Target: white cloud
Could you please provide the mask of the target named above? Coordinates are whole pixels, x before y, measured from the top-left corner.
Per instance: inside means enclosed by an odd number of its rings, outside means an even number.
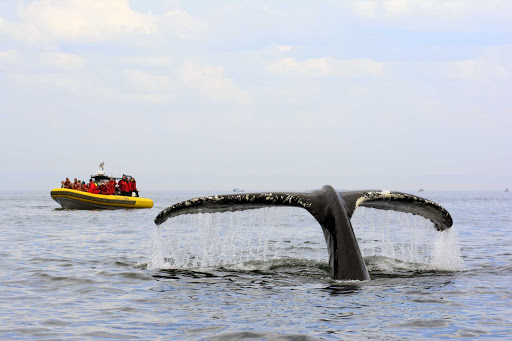
[[[153,68],[155,67],[166,68],[170,67],[172,63],[172,58],[165,56],[121,56],[116,58],[119,62],[131,65],[143,67],[149,67]]]
[[[159,20],[159,25],[166,28],[170,30],[180,39],[186,40],[187,39],[194,39],[199,37],[206,31],[206,27],[199,19],[192,16],[186,12],[178,9],[177,10],[169,11],[162,16]]]
[[[0,17],[0,34],[4,34],[14,39],[19,41],[32,43],[37,42],[44,40],[44,38],[37,28],[33,24],[29,23],[23,24],[25,23],[13,22],[7,21]]]
[[[60,40],[75,40],[98,41],[107,40],[120,35],[134,33],[138,33],[146,35],[157,31],[154,15],[145,15],[132,10],[126,0],[111,0],[107,1],[97,0],[71,0],[61,1],[39,0],[21,8],[20,16],[24,23],[33,25],[44,34]]]
[[[0,51],[0,58],[5,59],[11,58],[15,56],[16,52],[13,50],[7,50],[3,51]]]
[[[391,14],[404,14],[408,12],[409,10],[409,4],[408,0],[389,0],[385,2],[384,7],[386,11],[387,12]]]
[[[370,18],[374,18],[381,14],[387,15],[392,14],[406,14],[413,11],[422,11],[423,13],[432,12],[441,12],[445,14],[463,13],[464,12],[474,10],[475,8],[482,8],[482,2],[478,2],[465,0],[387,0],[383,1],[371,0],[358,0],[353,3],[353,10],[362,16]],[[491,2],[498,3],[501,1],[492,1],[484,6],[492,7]]]
[[[44,65],[59,69],[70,70],[75,70],[82,69],[85,65],[85,60],[81,57],[77,55],[73,54],[63,53],[43,53],[40,57],[41,61]]]
[[[116,97],[122,101],[138,101],[157,104],[164,104],[176,100],[176,92],[177,84],[172,80],[170,76],[164,75],[156,75],[145,71],[134,69],[126,69],[121,72],[122,77],[124,80],[124,89]]]
[[[56,73],[48,73],[46,74],[16,74],[11,76],[12,79],[17,86],[28,90],[41,92],[57,90],[58,91],[72,92],[76,93],[81,87],[78,80],[66,74]]]
[[[4,51],[0,51],[0,68],[5,68],[13,65],[17,63],[19,57],[17,51],[13,50],[6,50]]]
[[[17,21],[10,21],[0,18],[0,30],[16,40],[31,43],[46,43],[56,41],[78,41],[97,42],[114,40],[124,37],[145,37],[166,34],[173,35],[179,39],[185,39],[194,38],[205,31],[202,22],[198,19],[181,10],[173,10],[159,16],[148,13],[143,13],[132,10],[127,0],[39,0],[19,7]]]
[[[484,59],[473,59],[471,60],[465,60],[448,63],[447,70],[447,74],[449,78],[469,81],[504,80],[510,78],[511,73],[509,69],[498,62]]]
[[[170,80],[169,76],[161,76],[155,75],[139,70],[125,70],[122,72],[126,81],[133,87],[141,91],[148,92],[164,92],[169,90]]]
[[[223,68],[219,66],[203,65],[196,62],[186,62],[177,70],[177,75],[181,83],[188,87],[196,90],[204,97],[215,102],[247,103],[250,99],[250,96],[248,92],[240,89],[235,85],[233,80],[225,76]]]
[[[475,22],[467,22],[472,19],[480,20],[487,16],[491,16],[495,20],[499,18],[512,19],[512,14],[510,10],[510,2],[506,0],[490,0],[486,1],[476,0],[381,0],[356,0],[352,5],[353,11],[363,17],[376,19],[381,17],[389,19],[394,19],[398,16],[414,18],[415,24],[442,24],[439,21],[433,22],[432,19],[441,20],[444,25],[451,23],[460,25],[459,19],[468,24]]]
[[[444,11],[458,11],[466,9],[469,9],[475,5],[475,1],[461,0],[405,0],[411,3],[411,5],[417,8],[425,10]],[[480,0],[478,7],[482,7],[482,3]],[[493,1],[489,1],[490,5]]]
[[[364,17],[371,18],[372,18],[376,17],[378,5],[376,1],[367,0],[363,0],[361,1],[357,1],[353,3],[353,8],[355,12]]]
[[[276,49],[280,52],[291,52],[293,49],[293,47],[288,45],[280,45],[276,46]]]
[[[310,59],[303,61],[298,61],[293,58],[283,58],[269,65],[267,69],[276,74],[292,74],[310,77],[352,77],[379,76],[383,74],[384,68],[384,63],[366,59],[340,60],[330,57]]]
[[[186,96],[191,93],[199,93],[204,99],[216,102],[239,103],[247,103],[250,97],[248,92],[241,90],[235,85],[233,80],[225,76],[223,68],[219,66],[204,65],[196,62],[186,62],[180,66],[175,70],[169,70],[170,75],[156,75],[145,71],[134,69],[127,69],[122,71],[123,78],[128,88],[124,95],[129,94],[130,99],[158,103],[165,103],[171,100],[176,100],[178,96]]]
[[[165,104],[169,102],[170,98],[168,94],[150,93],[144,94],[146,93],[138,93],[134,94],[130,94],[129,96],[125,96],[124,99],[125,101],[129,101],[133,100],[137,101],[150,103],[157,104]]]

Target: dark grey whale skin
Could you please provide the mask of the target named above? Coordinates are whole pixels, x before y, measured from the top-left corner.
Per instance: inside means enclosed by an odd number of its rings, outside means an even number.
[[[155,219],[155,224],[160,225],[168,219],[179,215],[205,213],[236,211],[261,208],[268,206],[289,206],[305,208],[317,220],[322,228],[327,245],[329,254],[330,271],[333,279],[344,280],[369,280],[370,277],[359,248],[350,220],[356,208],[360,206],[411,213],[431,220],[438,231],[442,231],[452,226],[453,222],[451,216],[444,208],[432,201],[405,193],[376,190],[350,191],[337,191],[332,187],[327,185],[318,190],[307,192],[283,192],[247,193],[209,196],[191,199],[173,205],[161,211]]]

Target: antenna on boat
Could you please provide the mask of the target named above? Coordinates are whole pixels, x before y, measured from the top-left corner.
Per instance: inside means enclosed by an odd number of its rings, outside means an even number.
[[[104,170],[104,162],[101,162],[99,166],[102,170],[103,172]]]

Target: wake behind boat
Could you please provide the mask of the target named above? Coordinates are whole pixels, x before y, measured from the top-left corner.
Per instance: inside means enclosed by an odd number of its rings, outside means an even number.
[[[76,179],[72,184],[67,177],[61,184],[61,188],[56,188],[51,191],[51,197],[65,209],[80,209],[84,210],[97,209],[147,208],[153,208],[153,200],[146,198],[140,198],[139,193],[137,189],[135,180],[132,176],[123,174],[122,178],[108,177],[103,168],[104,164],[103,161],[99,166],[103,169],[92,176],[88,184]]]

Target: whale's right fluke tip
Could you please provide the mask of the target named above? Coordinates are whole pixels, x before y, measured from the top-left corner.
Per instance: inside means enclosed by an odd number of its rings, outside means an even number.
[[[440,205],[430,200],[418,196],[400,192],[381,190],[366,190],[364,191],[348,191],[339,193],[347,207],[347,214],[351,217],[356,208],[360,206],[384,210],[392,210],[421,216],[433,222],[435,227],[439,232],[449,228],[453,225],[452,217],[446,209]]]

